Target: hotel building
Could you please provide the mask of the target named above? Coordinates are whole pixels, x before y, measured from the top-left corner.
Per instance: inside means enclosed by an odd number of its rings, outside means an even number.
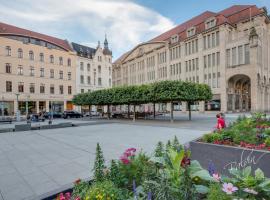
[[[195,102],[192,108],[202,112],[208,110],[219,110],[225,112],[258,111],[270,111],[270,105],[270,20],[265,8],[259,8],[254,5],[236,5],[219,12],[215,12],[207,11],[144,43],[139,44],[130,51],[124,54],[113,63],[113,86],[145,84],[163,80],[176,80],[189,81],[199,83],[206,83],[211,87],[213,94],[213,99],[208,102]],[[186,111],[186,102],[175,102],[174,110],[179,110]],[[161,109],[167,106],[161,105]]]

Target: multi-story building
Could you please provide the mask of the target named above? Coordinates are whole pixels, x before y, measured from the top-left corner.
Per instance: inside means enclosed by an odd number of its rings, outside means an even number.
[[[270,20],[265,8],[259,8],[254,5],[236,5],[219,12],[213,12],[207,11],[164,33],[147,42],[138,45],[115,61],[113,65],[113,86],[129,85],[150,83],[163,80],[178,80],[189,81],[208,84],[211,88],[214,95],[212,101],[208,102],[197,102],[192,108],[201,111],[210,110],[233,111],[270,111],[270,39]],[[176,102],[174,107],[186,111],[186,102]]]
[[[100,89],[108,88],[112,87],[112,52],[109,50],[107,38],[105,36],[104,49],[98,44],[97,48],[93,48],[81,45],[76,43],[72,43],[72,47],[77,54],[76,69],[76,93],[82,93]],[[89,110],[88,106],[84,107],[77,106],[76,109],[79,111]]]
[[[38,33],[2,23],[0,23],[0,88],[1,114],[4,107],[4,115],[12,115],[16,113],[18,108],[23,116],[28,111],[31,113],[37,113],[50,110],[62,112],[64,110],[74,109],[71,101],[75,93],[76,85],[75,79],[76,77],[76,53],[72,51],[72,48],[66,40],[62,40],[57,38]]]

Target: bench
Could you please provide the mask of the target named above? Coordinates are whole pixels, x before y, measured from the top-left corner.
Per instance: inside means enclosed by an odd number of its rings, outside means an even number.
[[[0,123],[10,123],[11,124],[12,123],[12,119],[9,117],[5,118],[0,118]]]

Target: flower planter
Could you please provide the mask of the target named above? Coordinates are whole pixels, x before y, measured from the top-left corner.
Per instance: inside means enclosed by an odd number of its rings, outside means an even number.
[[[198,160],[202,166],[206,169],[208,168],[210,162],[212,161],[215,167],[216,172],[220,173],[224,175],[229,175],[229,168],[237,168],[241,169],[251,165],[253,171],[259,168],[264,172],[266,177],[270,177],[270,153],[269,151],[250,149],[239,147],[221,145],[199,142],[198,140],[190,142],[191,156],[191,160]]]

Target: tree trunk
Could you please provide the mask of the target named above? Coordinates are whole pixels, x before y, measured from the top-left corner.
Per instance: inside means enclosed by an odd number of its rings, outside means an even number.
[[[171,102],[171,109],[170,113],[171,115],[171,119],[170,120],[172,124],[174,122],[173,109],[173,102]]]
[[[107,116],[109,120],[110,118],[110,105],[107,105]]]
[[[155,103],[153,103],[153,110],[154,120],[156,115]]]
[[[128,103],[128,120],[130,117],[130,105]]]
[[[134,105],[133,108],[133,114],[134,112],[133,118],[133,122],[135,122],[136,118],[136,105]]]
[[[91,118],[91,105],[88,105],[89,109],[89,118]]]
[[[188,102],[188,107],[189,115],[189,119],[191,122],[191,102]]]

